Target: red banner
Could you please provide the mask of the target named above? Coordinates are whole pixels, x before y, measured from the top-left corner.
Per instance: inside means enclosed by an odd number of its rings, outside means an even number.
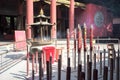
[[[94,26],[94,30],[93,35],[95,37],[99,37],[97,36],[102,37],[107,37],[112,35],[112,13],[108,12],[106,8],[105,7],[93,4],[87,4],[86,7],[86,9],[84,10],[77,9],[76,12],[76,16],[77,20],[76,18],[77,23],[83,26],[84,24],[82,23],[86,23],[87,29],[87,37],[91,36],[90,35],[90,26],[93,25]]]

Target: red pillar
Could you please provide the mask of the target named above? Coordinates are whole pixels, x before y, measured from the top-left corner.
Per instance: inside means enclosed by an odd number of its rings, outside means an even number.
[[[30,26],[33,22],[33,0],[26,0],[26,14],[27,12],[26,17],[26,25],[27,23],[26,29],[27,39],[31,39],[31,26]]]
[[[51,0],[51,11],[50,9],[51,22],[52,24],[56,24],[56,0]],[[56,32],[57,28],[56,30],[56,25],[53,25],[52,27],[51,34],[51,38],[54,38],[55,40],[56,36]]]
[[[74,0],[70,0],[70,4],[69,13],[69,25],[70,33],[70,37],[73,37],[74,25]]]

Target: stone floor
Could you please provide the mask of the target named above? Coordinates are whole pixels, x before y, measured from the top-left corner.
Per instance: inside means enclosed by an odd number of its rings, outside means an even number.
[[[24,59],[22,59],[14,65],[4,71],[1,71],[0,76],[0,80],[26,80],[26,76],[27,78],[26,73],[27,75],[26,70],[26,66],[27,68],[26,64],[26,60]],[[66,42],[65,41],[61,42],[63,41],[59,42],[58,43],[57,48],[61,48],[61,47],[63,48],[62,53],[62,73],[61,77],[62,76],[61,80],[66,80],[66,74],[65,70],[66,72],[67,62],[67,53],[66,44],[65,46]],[[77,80],[76,75],[77,77],[77,72],[74,68],[73,57],[74,52],[73,54],[73,49],[74,45],[73,47],[73,42],[71,42],[70,51],[71,65],[72,71],[71,76],[71,80]],[[23,51],[19,52],[10,52],[10,53],[6,55],[5,53],[4,57],[2,56],[5,60],[7,55],[8,57],[8,55],[11,57],[12,60],[13,58],[14,57],[9,55],[13,55],[19,54],[16,56],[23,54],[21,55],[26,56],[26,51],[21,52]],[[52,64],[53,69],[53,73],[52,73],[53,75],[53,79],[51,80],[57,80],[57,72],[58,74],[57,67],[57,62],[54,62],[53,66]],[[107,44],[99,44],[100,48],[100,51],[104,50],[102,49],[107,49]],[[31,80],[32,69],[32,65],[30,61],[29,79],[30,80]],[[83,68],[84,68],[84,60],[83,49],[81,53],[82,54],[81,56]],[[100,64],[99,66],[99,60],[96,61],[98,61],[97,64],[97,69],[100,70],[99,69]],[[101,72],[97,72],[100,74],[98,74],[99,76],[99,80],[102,80],[100,73]],[[116,44],[114,45],[116,50],[118,49],[118,44]],[[36,75],[35,80],[38,80],[38,74],[34,74]],[[98,48],[98,44],[94,44],[95,47]],[[76,66],[77,64],[78,60],[77,62],[77,57],[76,58]],[[2,52],[2,49],[5,49],[1,47],[0,49]],[[115,70],[114,74],[115,76],[116,75],[116,71]],[[87,51],[87,54],[89,54],[89,51]],[[107,58],[106,60],[106,65],[107,63]],[[115,80],[116,80],[115,77],[114,75],[114,79]],[[46,75],[43,77],[46,78]],[[96,49],[96,53],[98,52]],[[88,46],[90,45],[88,44],[87,44]],[[84,69],[81,70],[84,71]],[[77,56],[78,56],[79,55],[75,55]],[[97,55],[99,55],[98,53]]]

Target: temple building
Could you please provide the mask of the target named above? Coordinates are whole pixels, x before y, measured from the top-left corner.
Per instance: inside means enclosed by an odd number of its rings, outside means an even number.
[[[51,31],[51,38],[57,39],[61,39],[66,38],[66,32],[69,27],[71,37],[73,36],[74,28],[75,28],[80,24],[82,28],[84,24],[84,22],[87,26],[87,34],[89,38],[89,30],[91,25],[93,25],[94,29],[94,37],[119,37],[120,35],[120,31],[119,33],[120,27],[120,16],[114,17],[112,10],[105,6],[100,4],[94,3],[97,1],[95,0],[91,0],[91,2],[89,2],[89,0],[80,1],[82,0],[1,0],[0,3],[0,38],[9,39],[14,39],[14,31],[17,30],[25,30],[26,32],[27,39],[31,39],[31,24],[34,23],[34,16],[38,15],[40,11],[40,9],[43,9],[44,15],[49,16],[50,16],[50,20],[51,24],[53,24]],[[109,0],[112,1],[114,0]],[[93,1],[95,2],[92,2]]]

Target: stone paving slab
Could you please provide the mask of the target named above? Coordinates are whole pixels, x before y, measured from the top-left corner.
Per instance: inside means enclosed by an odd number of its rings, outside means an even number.
[[[22,60],[22,61],[10,68],[6,71],[0,74],[0,80],[26,80],[26,60]],[[63,56],[62,63],[63,61],[62,66],[63,64],[62,68],[62,72],[61,70],[62,74],[62,79],[60,80],[66,80],[66,73],[65,73],[66,69],[67,65],[66,67],[67,61],[66,63],[67,59],[66,56],[67,58],[66,49],[66,45],[64,45],[66,44],[62,45],[64,48],[63,49],[63,53],[62,58]],[[55,74],[55,78],[54,76],[52,80],[57,80],[57,65],[56,61],[53,65],[54,69],[53,70],[53,77]],[[77,78],[75,77],[77,73],[78,72],[72,72],[71,76],[71,80],[77,80]],[[102,44],[100,45],[101,49],[101,50],[107,47],[106,44]],[[30,72],[29,76],[31,76],[31,71],[32,73],[31,68],[32,70],[31,66],[32,67],[30,62],[30,68],[29,72]],[[72,54],[72,48],[70,52],[71,52],[70,54],[71,58],[71,63],[72,63],[72,55],[74,54]],[[74,71],[73,68],[73,64],[70,65],[72,66],[72,71]],[[118,45],[115,45],[116,49],[118,48]],[[75,47],[73,45],[72,44],[71,48]],[[60,45],[56,46],[58,47],[60,47],[62,46]],[[38,80],[38,76],[36,77],[37,79],[35,80]],[[103,80],[101,78],[98,80]],[[83,61],[83,57],[82,55],[82,59]],[[99,67],[99,63],[97,66]],[[88,43],[87,45],[89,45]],[[97,44],[96,46],[98,46]],[[63,71],[64,69],[65,71]]]
[[[12,67],[8,70],[5,72],[1,74],[0,75],[0,80],[26,80],[26,60],[23,60],[17,64],[16,65]],[[53,76],[56,76],[52,78],[54,79],[51,80],[57,80],[57,63],[54,63],[53,66],[54,67],[53,70]],[[61,72],[62,72],[62,76],[61,74],[62,77],[61,80],[66,80],[66,75],[65,71],[66,71],[64,67]],[[77,72],[72,72],[71,76],[71,80],[77,80],[76,76]],[[31,62],[30,65],[30,76],[32,71],[31,70]],[[38,80],[38,76],[37,75],[35,80]],[[102,78],[100,78],[102,76],[99,76],[99,79],[100,80],[102,80]],[[46,77],[44,77],[44,80],[46,80]],[[75,71],[73,69],[72,67],[72,71]],[[116,74],[114,72],[114,77]],[[114,78],[114,80],[115,80],[115,77]],[[31,80],[30,78],[29,80]],[[99,68],[99,65],[98,66]]]
[[[0,80],[26,80],[26,60],[24,60],[20,62],[6,71],[0,74]]]

